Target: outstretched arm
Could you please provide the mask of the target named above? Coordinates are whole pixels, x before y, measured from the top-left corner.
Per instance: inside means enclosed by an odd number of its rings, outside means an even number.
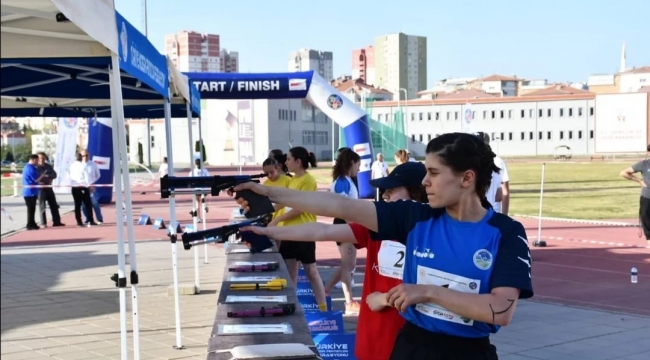
[[[303,241],[307,242],[324,241],[335,241],[345,243],[357,243],[355,237],[349,225],[345,224],[340,224],[334,225],[319,223],[309,223],[304,225],[276,227],[263,227],[253,226],[243,227],[240,231],[251,231],[257,234],[264,235],[277,240]]]
[[[248,182],[239,185],[234,188],[234,192],[245,190],[251,190],[262,195],[268,196],[272,202],[281,204],[301,211],[323,216],[334,217],[343,219],[349,222],[355,222],[367,228],[372,231],[378,231],[377,218],[377,212],[374,203],[370,201],[360,200],[347,198],[331,192],[320,192],[316,191],[310,192],[298,191],[285,188],[275,187],[268,187],[252,182]],[[247,203],[242,199],[238,200],[247,212]]]

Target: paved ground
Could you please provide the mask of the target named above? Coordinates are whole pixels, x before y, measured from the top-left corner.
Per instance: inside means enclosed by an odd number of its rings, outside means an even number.
[[[3,248],[1,257],[2,285],[1,348],[3,360],[30,359],[119,359],[119,319],[118,292],[108,277],[116,271],[115,244],[105,242],[92,244]],[[618,359],[625,360],[644,359],[650,349],[647,336],[650,332],[650,318],[528,301],[522,301],[513,322],[493,337],[502,359]],[[220,246],[209,247],[210,264],[201,264],[201,294],[181,296],[181,311],[183,344],[188,348],[180,351],[171,348],[175,344],[174,299],[165,292],[171,281],[170,247],[167,242],[139,242],[137,246],[140,278],[139,297],[142,359],[204,359],[216,309],[216,301],[222,275],[224,256]],[[179,251],[179,275],[182,282],[193,282],[192,252]],[[346,329],[352,332],[356,327],[356,317],[346,317]],[[335,308],[342,308],[342,295],[334,292]],[[331,268],[322,268],[323,277],[328,278]],[[357,284],[362,284],[362,276],[356,275]],[[355,290],[359,296],[360,286],[356,284]],[[131,318],[130,311],[127,317],[130,328]]]
[[[650,309],[647,300],[650,295],[650,255],[632,227],[545,221],[543,236],[549,243],[548,248],[533,248],[536,301],[522,301],[512,324],[493,337],[502,359],[514,360],[547,359],[645,359],[650,349]],[[2,205],[14,219],[2,218],[1,282],[2,359],[119,359],[119,309],[118,292],[109,278],[117,269],[115,211],[110,205],[104,208],[106,225],[90,228],[50,228],[32,232],[7,233],[24,227],[24,204],[21,198],[2,198]],[[204,359],[208,339],[215,315],[217,294],[222,276],[224,254],[219,246],[209,246],[209,264],[201,264],[201,295],[181,296],[181,310],[183,342],[187,349],[180,351],[172,349],[175,339],[173,296],[167,296],[167,286],[172,283],[170,245],[167,241],[142,241],[148,239],[164,239],[164,230],[155,230],[150,226],[135,226],[141,284],[139,290],[142,359]],[[169,219],[169,207],[151,188],[146,195],[134,192],[134,217],[144,213]],[[233,203],[227,196],[210,198],[209,228],[225,222]],[[319,244],[318,250],[323,278],[327,279],[339,253],[333,244]],[[179,250],[179,274],[181,282],[192,282],[194,278],[192,252]],[[183,224],[189,223],[190,197],[179,198],[176,213]],[[532,240],[536,234],[537,221],[522,219]],[[629,268],[636,265],[640,272],[638,284],[630,284]],[[346,329],[353,332],[356,327],[356,317],[346,317]],[[333,292],[335,308],[342,309],[342,294]],[[63,212],[71,210],[71,199],[60,198]],[[357,274],[355,290],[359,296],[362,276]],[[64,222],[73,225],[72,214],[64,215]],[[360,250],[358,264],[364,264],[366,254]]]

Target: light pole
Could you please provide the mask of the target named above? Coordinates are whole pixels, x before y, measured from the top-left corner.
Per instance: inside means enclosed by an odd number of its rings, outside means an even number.
[[[400,95],[402,91],[404,92],[405,96],[405,101],[404,99],[405,104],[404,121],[404,128],[406,139],[406,151],[409,152],[409,147],[410,137],[408,133],[408,91],[404,88],[400,88],[398,92],[398,107],[400,107],[399,102]]]

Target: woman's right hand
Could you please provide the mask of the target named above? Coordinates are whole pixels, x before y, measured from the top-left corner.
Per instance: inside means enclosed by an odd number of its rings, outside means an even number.
[[[366,302],[370,309],[375,312],[383,310],[384,308],[388,306],[387,297],[387,293],[378,292],[374,292],[366,296]]]

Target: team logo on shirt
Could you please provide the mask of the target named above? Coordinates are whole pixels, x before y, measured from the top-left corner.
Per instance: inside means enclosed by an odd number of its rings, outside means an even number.
[[[488,250],[484,249],[479,249],[481,250],[476,251],[473,257],[473,261],[476,266],[480,269],[482,270],[486,270],[490,268],[492,264],[493,260],[493,256],[492,255]]]

